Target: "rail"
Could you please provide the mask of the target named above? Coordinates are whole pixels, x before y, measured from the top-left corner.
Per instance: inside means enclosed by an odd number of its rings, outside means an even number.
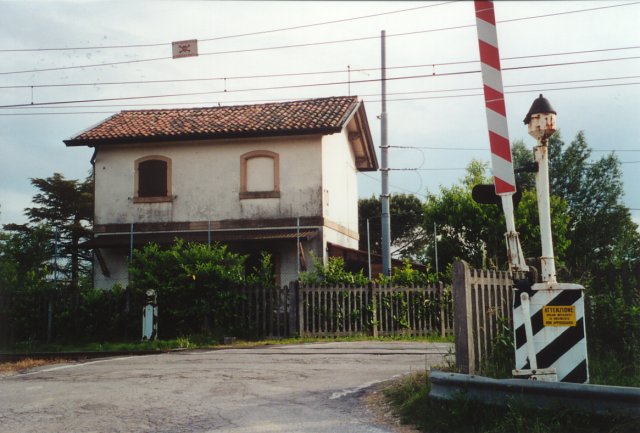
[[[454,373],[432,370],[429,375],[429,380],[431,385],[430,396],[437,399],[451,400],[462,397],[481,401],[493,404],[503,405],[514,401],[519,401],[532,406],[545,409],[562,407],[577,408],[591,412],[620,413],[628,413],[636,416],[640,415],[640,388],[558,382],[546,382],[521,379],[495,379],[479,376]]]

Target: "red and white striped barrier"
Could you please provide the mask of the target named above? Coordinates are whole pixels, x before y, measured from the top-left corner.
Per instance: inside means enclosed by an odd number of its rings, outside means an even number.
[[[476,21],[482,73],[487,120],[489,132],[490,146],[492,157],[492,165],[496,194],[501,195],[512,195],[516,190],[514,173],[508,131],[498,44],[497,36],[493,1],[475,1]]]

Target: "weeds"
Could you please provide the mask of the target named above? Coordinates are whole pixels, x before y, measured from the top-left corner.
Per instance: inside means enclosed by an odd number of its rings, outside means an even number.
[[[383,392],[385,396],[395,409],[402,422],[415,425],[423,432],[432,433],[514,433],[637,433],[640,429],[640,417],[596,414],[562,407],[555,410],[541,410],[525,405],[522,401],[514,400],[502,407],[460,397],[450,401],[437,400],[429,398],[429,386],[427,374],[423,372],[403,377]]]

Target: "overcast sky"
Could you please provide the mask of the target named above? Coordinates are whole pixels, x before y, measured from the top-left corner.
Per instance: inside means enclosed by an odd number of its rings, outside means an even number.
[[[390,172],[391,191],[423,195],[458,182],[472,157],[489,162],[490,155],[483,99],[473,2],[286,2],[0,1],[0,224],[25,221],[23,213],[35,192],[28,179],[60,173],[74,179],[86,177],[90,169],[91,148],[66,148],[62,141],[124,109],[225,105],[358,94],[364,101],[376,147],[380,145],[380,32],[386,30],[389,146],[391,169],[420,169]],[[640,1],[534,2],[495,2],[511,141],[523,139],[530,148],[534,145],[522,121],[533,100],[542,92],[558,112],[558,125],[567,144],[582,129],[597,158],[613,150],[623,162],[625,201],[636,221],[640,221],[640,142]],[[171,60],[171,41],[198,39],[201,56]],[[378,173],[359,175],[360,195],[366,197],[381,193]],[[156,96],[186,93],[190,95],[163,97]]]

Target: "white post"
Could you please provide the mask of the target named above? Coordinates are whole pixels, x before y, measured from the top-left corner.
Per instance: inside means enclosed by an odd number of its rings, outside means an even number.
[[[301,271],[300,260],[300,218],[298,215],[297,220],[297,231],[296,254],[297,274],[299,278],[299,276]]]
[[[530,299],[528,293],[521,293],[520,298],[521,298],[522,312],[526,338],[526,342],[527,354],[529,361],[530,370],[537,370],[537,362],[533,337],[533,333],[531,321],[530,308]]]
[[[506,234],[509,262],[511,268],[518,271],[526,271],[528,270],[519,241],[518,235],[515,228],[515,224],[513,202],[513,196],[511,194],[501,196],[502,206],[507,228]]]
[[[439,272],[438,258],[437,241],[437,227],[435,221],[434,224],[434,240],[435,260],[435,269],[437,275]]]
[[[133,261],[134,237],[134,223],[131,223],[130,226],[130,259],[131,263]]]
[[[370,235],[370,229],[369,218],[367,218],[367,241],[368,261],[368,277],[370,282],[371,280],[372,275],[371,268],[371,256]]]
[[[556,272],[553,251],[550,210],[550,198],[548,156],[548,138],[557,130],[556,121],[556,113],[547,99],[541,93],[531,106],[524,120],[527,125],[529,135],[536,139],[537,144],[534,148],[534,158],[538,166],[536,174],[536,189],[538,206],[542,253],[541,260],[541,277],[543,282],[556,283]]]
[[[549,172],[548,167],[548,148],[546,139],[538,140],[538,144],[534,149],[534,155],[535,159],[538,164],[538,170],[536,174],[536,186],[539,216],[542,252],[541,261],[541,275],[543,282],[556,283],[556,272],[554,258],[550,212]]]

